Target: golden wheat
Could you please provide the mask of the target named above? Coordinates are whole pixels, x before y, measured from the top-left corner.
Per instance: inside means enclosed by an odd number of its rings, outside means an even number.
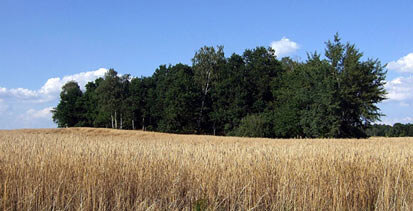
[[[0,209],[7,210],[203,210],[386,210],[413,210],[413,138],[373,138],[365,140],[309,139],[284,140],[163,134],[149,132],[83,128],[64,129],[0,131]]]

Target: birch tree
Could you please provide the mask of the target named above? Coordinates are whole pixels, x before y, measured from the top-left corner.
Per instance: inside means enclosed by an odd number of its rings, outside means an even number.
[[[216,78],[216,74],[220,67],[222,67],[226,60],[224,55],[223,46],[219,46],[215,49],[214,47],[210,46],[205,46],[198,50],[192,60],[193,64],[194,74],[194,78],[196,83],[199,87],[202,93],[201,102],[201,106],[199,110],[199,114],[197,122],[198,132],[201,132],[202,124],[206,115],[205,114],[205,109],[207,105],[207,101],[209,100],[209,93],[213,82]]]
[[[99,98],[99,103],[102,111],[105,112],[110,113],[111,121],[111,128],[118,128],[118,115],[121,103],[122,85],[120,79],[117,74],[117,72],[113,69],[111,69],[105,74],[104,79],[96,91],[97,91]]]

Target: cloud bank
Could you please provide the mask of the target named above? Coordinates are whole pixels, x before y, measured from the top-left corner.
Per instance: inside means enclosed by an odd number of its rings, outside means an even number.
[[[31,90],[24,88],[14,88],[8,89],[0,86],[0,98],[8,99],[13,98],[21,100],[41,103],[56,100],[56,98],[59,94],[63,85],[69,81],[74,81],[78,82],[80,87],[83,89],[87,82],[95,80],[96,78],[103,77],[107,71],[104,67],[94,71],[84,72],[72,75],[66,76],[62,78],[57,77],[48,79],[44,85],[38,90]]]
[[[390,70],[394,70],[403,73],[413,73],[413,53],[409,53],[409,54],[401,58],[396,61],[392,61],[388,63],[387,68]]]
[[[389,101],[393,101],[406,102],[412,100],[413,100],[413,77],[411,76],[409,77],[398,77],[390,81],[387,81],[385,88],[388,92],[387,97]]]
[[[271,44],[271,48],[274,49],[275,53],[276,56],[279,57],[287,55],[292,53],[298,50],[299,49],[299,45],[295,42],[285,37],[278,41],[273,41]]]
[[[413,123],[413,76],[411,73],[413,73],[413,53],[406,54],[408,55],[402,57],[397,60],[389,62],[387,65],[390,75],[397,76],[390,80],[386,81],[385,88],[387,92],[387,100],[380,104],[381,109],[387,116],[383,116],[381,123],[386,124],[392,125],[395,123]]]
[[[385,87],[388,93],[387,95],[388,101],[396,101],[401,103],[401,105],[410,105],[413,101],[413,76],[408,73],[413,73],[413,53],[409,53],[409,54],[395,61],[390,62],[387,64],[387,68],[392,71],[400,72],[399,77],[394,78],[393,80],[387,81]]]
[[[55,127],[55,125],[52,121],[52,116],[51,109],[57,105],[62,86],[69,81],[76,81],[83,90],[87,83],[103,76],[108,70],[104,68],[101,68],[97,70],[86,72],[82,72],[77,74],[65,76],[61,78],[57,77],[48,79],[38,90],[32,90],[24,88],[12,88],[0,87],[0,111],[2,114],[0,117],[0,129],[31,128],[40,128]]]

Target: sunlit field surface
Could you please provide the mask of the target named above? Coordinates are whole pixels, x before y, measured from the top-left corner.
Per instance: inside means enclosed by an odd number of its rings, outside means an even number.
[[[83,128],[65,129],[0,131],[0,209],[7,210],[253,210],[413,210],[413,138],[371,138],[366,140],[312,139],[291,139],[285,140],[185,135],[175,135],[149,132]]]

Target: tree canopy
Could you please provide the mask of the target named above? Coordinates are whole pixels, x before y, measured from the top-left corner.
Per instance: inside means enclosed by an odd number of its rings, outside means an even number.
[[[374,134],[367,131],[370,125],[380,119],[382,115],[376,104],[385,99],[384,85],[386,72],[378,59],[363,59],[363,55],[354,44],[342,43],[339,36],[335,35],[333,40],[326,42],[324,56],[316,52],[309,53],[306,61],[295,61],[287,57],[278,60],[271,48],[260,47],[245,50],[241,55],[235,53],[225,58],[223,46],[205,46],[195,53],[192,64],[161,65],[151,77],[131,77],[127,75],[120,76],[114,69],[110,69],[104,77],[88,83],[83,93],[76,82],[68,82],[62,89],[61,100],[53,112],[53,120],[61,127],[83,126],[92,127],[106,127],[122,129],[139,129],[166,132],[265,137],[279,137],[283,138],[300,137],[331,137],[344,138],[353,137],[362,138]]]
[[[372,136],[393,137],[413,137],[413,124],[408,124],[396,123],[392,125],[376,124],[369,126],[366,132],[368,136]]]

